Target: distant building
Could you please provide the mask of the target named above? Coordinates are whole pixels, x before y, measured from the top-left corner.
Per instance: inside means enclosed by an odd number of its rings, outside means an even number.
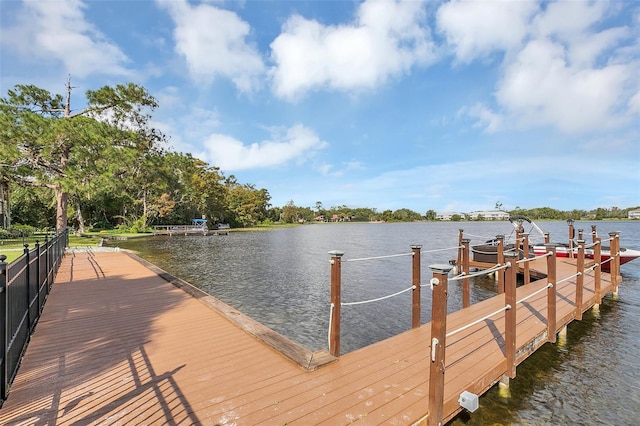
[[[445,221],[451,221],[454,215],[457,215],[462,219],[466,218],[464,213],[454,212],[448,212],[446,213],[438,213],[436,216],[436,220]]]
[[[640,210],[632,210],[628,212],[628,218],[631,219],[640,219]]]
[[[501,210],[489,210],[487,211],[477,211],[469,213],[469,215],[472,220],[477,220],[480,216],[486,220],[508,220],[510,216],[509,213]]]

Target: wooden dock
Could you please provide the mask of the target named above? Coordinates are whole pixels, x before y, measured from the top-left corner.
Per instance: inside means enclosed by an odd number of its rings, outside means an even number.
[[[429,323],[335,359],[325,352],[312,353],[183,282],[124,252],[78,252],[66,255],[7,400],[0,410],[0,425],[37,424],[79,425],[96,424],[186,424],[219,425],[347,424],[357,421],[368,425],[426,423],[429,415],[429,391],[431,328]],[[448,421],[461,411],[458,399],[463,390],[481,395],[499,381],[506,371],[504,310],[492,317],[447,338],[443,412],[443,421]],[[517,299],[539,292],[517,306],[516,363],[520,363],[547,339],[546,279],[517,288]],[[447,331],[455,330],[505,306],[504,293],[446,316]],[[556,332],[577,317],[575,279],[557,284]],[[581,310],[587,310],[596,303],[593,272],[585,274]],[[558,278],[576,273],[576,259],[557,259]],[[611,276],[602,272],[601,295],[612,291]],[[532,262],[531,270],[546,270],[545,259]]]

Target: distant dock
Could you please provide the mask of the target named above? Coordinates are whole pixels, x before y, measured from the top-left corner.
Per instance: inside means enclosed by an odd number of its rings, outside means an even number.
[[[216,229],[209,229],[205,226],[197,225],[157,225],[153,227],[153,236],[166,235],[170,236],[177,235],[188,235],[192,234],[207,235],[227,235],[229,232],[229,227],[220,227]]]

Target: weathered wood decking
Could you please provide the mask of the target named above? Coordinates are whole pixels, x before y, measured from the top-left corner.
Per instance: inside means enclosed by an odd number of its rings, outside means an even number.
[[[51,293],[6,402],[0,410],[0,424],[80,425],[93,424],[274,424],[346,424],[357,421],[367,424],[410,424],[424,419],[428,411],[430,328],[428,324],[343,356],[334,362],[325,354],[311,354],[249,320],[240,313],[193,289],[188,294],[127,254],[121,253],[75,253],[66,255]],[[494,317],[447,339],[444,412],[447,421],[460,411],[457,400],[462,389],[481,394],[495,384],[505,371],[504,338],[504,311]],[[518,363],[546,341],[546,293],[542,292],[517,307],[518,335],[517,339]],[[503,294],[447,316],[447,330],[454,330],[505,305]],[[557,285],[557,330],[575,318],[575,285],[573,280]],[[583,300],[585,310],[595,302],[593,276],[586,275]],[[559,259],[557,265],[558,279],[575,273],[575,260]],[[546,285],[546,279],[517,289],[518,300]],[[602,294],[611,291],[610,275],[602,273]],[[271,347],[284,347],[287,357]],[[531,268],[546,270],[541,261]]]

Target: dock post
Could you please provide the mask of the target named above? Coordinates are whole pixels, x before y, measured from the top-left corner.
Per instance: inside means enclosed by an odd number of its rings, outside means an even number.
[[[615,271],[616,279],[615,284],[615,289],[614,293],[617,294],[618,292],[618,288],[620,273],[620,233],[621,232],[618,231],[614,232],[615,236],[614,241],[615,239],[615,257],[614,261],[615,265]]]
[[[616,232],[609,232],[610,242],[610,254],[609,267],[610,277],[612,288],[613,294],[617,293],[617,273],[615,265],[615,259],[617,252],[615,245],[616,239]]]
[[[576,283],[575,318],[578,320],[582,320],[582,312],[584,279],[585,271],[584,265],[585,245],[585,241],[581,239],[578,239],[578,250],[576,267],[577,271]]]
[[[447,305],[448,287],[448,273],[453,268],[449,265],[434,264],[429,266],[433,272],[433,277],[430,282],[432,290],[432,307],[431,332],[429,394],[429,415],[427,419],[429,425],[442,425],[444,396],[445,362],[446,332]]]
[[[463,253],[462,242],[464,229],[459,229],[458,240],[458,249],[456,266],[458,269],[458,274],[459,272],[461,267],[463,255]]]
[[[523,233],[523,255],[525,259],[529,259],[529,233]],[[528,261],[524,263],[523,267],[524,281],[525,286],[530,283],[530,264]]]
[[[328,253],[331,255],[331,309],[330,324],[329,339],[329,353],[335,357],[339,357],[340,353],[340,337],[341,299],[341,258],[344,254],[344,252],[334,250]]]
[[[412,328],[416,328],[420,327],[421,318],[421,249],[422,245],[411,245],[412,253],[412,284],[413,288],[412,293]]]
[[[598,236],[597,237],[596,225],[591,225],[592,232],[591,230],[592,238],[592,242],[595,243],[596,243]]]
[[[601,266],[602,262],[601,255],[601,238],[596,236],[594,239],[594,260],[596,263],[594,271],[594,283],[596,299],[596,304],[600,305],[602,300],[601,289],[601,272],[602,268]]]
[[[550,242],[550,234],[549,232],[545,232],[544,234],[544,238],[545,244],[549,244]]]
[[[505,350],[507,361],[507,365],[505,374],[510,378],[515,378],[516,374],[515,352],[516,346],[516,282],[518,253],[514,251],[507,251],[505,254],[505,261],[510,264],[505,270]]]
[[[575,232],[573,224],[574,224],[574,219],[571,218],[567,219],[567,220],[569,236],[569,242],[568,240],[569,246],[569,258],[574,258],[573,249],[574,248],[573,244],[573,240],[575,236]]]
[[[583,236],[584,230],[582,229],[578,229],[578,240],[582,240],[584,239]]]
[[[9,379],[7,353],[8,349],[8,303],[7,286],[8,282],[7,277],[7,265],[5,261],[7,257],[4,255],[0,255],[0,319],[1,323],[0,328],[0,342],[2,353],[0,353],[1,358],[0,363],[0,399],[3,401],[7,399],[9,386]]]
[[[547,289],[547,338],[549,342],[554,343],[556,342],[556,277],[556,244],[548,243],[545,245],[547,253],[551,253],[547,258],[547,276],[548,284],[552,284]]]
[[[470,271],[469,261],[470,239],[462,239],[461,242],[463,246],[462,271],[465,275],[463,279],[463,289],[462,300],[463,308],[470,307],[470,295],[469,280],[468,276]]]
[[[505,262],[504,257],[504,235],[497,235],[496,238],[498,240],[497,253],[497,263],[502,266]],[[505,292],[504,273],[500,272],[497,274],[498,280],[498,294],[501,294]]]

